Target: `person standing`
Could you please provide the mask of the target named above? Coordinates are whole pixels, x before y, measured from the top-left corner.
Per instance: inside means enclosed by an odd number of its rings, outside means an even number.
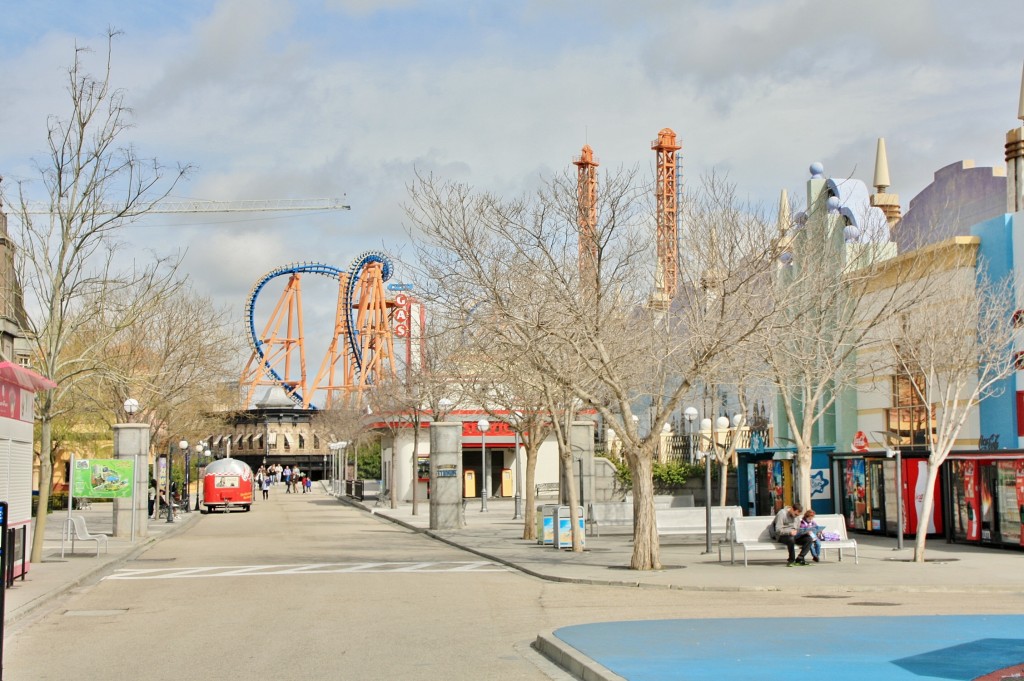
[[[157,495],[157,484],[155,478],[150,478],[148,490],[148,510],[150,518],[155,518],[154,514]]]
[[[292,493],[291,482],[291,469],[288,467],[284,467],[282,475],[283,479],[286,489],[286,493]]]
[[[782,509],[776,516],[774,523],[777,542],[782,543],[786,546],[788,553],[787,567],[799,565],[808,565],[805,558],[813,541],[813,537],[806,533],[800,534],[800,524],[804,513],[801,505],[795,503]],[[795,550],[796,545],[800,545],[800,551],[797,557]]]
[[[260,486],[262,493],[262,500],[268,500],[269,496],[270,481],[269,477],[264,477],[261,482]]]

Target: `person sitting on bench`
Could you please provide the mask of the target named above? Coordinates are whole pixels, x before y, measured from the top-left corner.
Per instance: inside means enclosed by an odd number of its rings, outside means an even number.
[[[787,567],[798,565],[808,565],[805,558],[813,541],[813,536],[805,533],[800,535],[799,531],[803,513],[802,507],[795,503],[790,506],[782,509],[776,516],[774,523],[776,540],[786,546],[788,553]],[[800,551],[797,557],[795,547],[798,543],[800,547]]]

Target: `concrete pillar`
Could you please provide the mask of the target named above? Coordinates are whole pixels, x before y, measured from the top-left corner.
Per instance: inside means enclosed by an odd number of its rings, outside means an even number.
[[[575,483],[580,505],[586,509],[586,504],[595,501],[595,492],[594,437],[595,425],[593,421],[583,420],[572,422],[570,432],[570,444],[574,469]],[[565,488],[564,479],[561,491],[562,503],[568,503],[568,492]],[[560,479],[563,477],[560,472]]]
[[[430,530],[460,529],[465,526],[462,501],[462,472],[461,453],[462,423],[435,422],[430,425],[430,508],[429,524]]]
[[[130,538],[132,534],[132,510],[134,500],[135,524],[135,537],[148,537],[148,487],[149,473],[148,466],[150,443],[150,425],[144,423],[114,424],[114,459],[134,459],[134,499],[113,499],[113,534],[117,537]]]

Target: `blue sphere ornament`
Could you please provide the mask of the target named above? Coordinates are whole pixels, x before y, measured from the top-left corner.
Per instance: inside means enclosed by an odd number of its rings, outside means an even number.
[[[803,227],[808,220],[808,216],[806,212],[800,210],[795,216],[794,220],[795,224],[799,227]]]
[[[787,251],[782,253],[779,257],[779,261],[784,265],[788,265],[792,263],[793,257],[792,253]]]
[[[824,169],[822,162],[814,162],[810,165],[809,169],[812,179],[820,179],[823,177]]]
[[[839,198],[834,196],[830,196],[827,201],[827,210],[831,213],[838,212],[840,204]]]
[[[847,225],[844,230],[844,238],[847,243],[853,243],[859,240],[860,234],[860,229],[853,225]]]

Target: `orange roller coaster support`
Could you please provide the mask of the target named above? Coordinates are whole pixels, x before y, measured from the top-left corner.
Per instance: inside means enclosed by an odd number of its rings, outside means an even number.
[[[676,153],[682,146],[677,143],[676,135],[672,129],[664,128],[658,132],[658,138],[652,142],[651,148],[656,151],[657,159],[656,197],[657,205],[657,255],[660,272],[660,281],[655,284],[662,289],[655,294],[661,294],[665,301],[670,301],[676,296],[679,274],[678,270],[677,185],[677,167]]]
[[[581,291],[594,291],[597,287],[599,246],[597,232],[597,175],[596,170],[599,165],[589,145],[584,145],[579,156],[573,162],[578,168],[577,204],[578,208],[578,237],[579,259],[578,263]]]
[[[370,251],[356,258],[348,272],[320,263],[292,264],[273,270],[262,277],[253,288],[246,305],[247,321],[252,354],[242,374],[241,382],[247,389],[246,408],[251,404],[258,385],[281,386],[292,401],[302,408],[314,408],[313,399],[322,393],[327,407],[341,394],[351,402],[360,400],[364,390],[383,375],[395,376],[392,322],[389,311],[393,304],[386,299],[384,283],[391,275],[391,262],[382,254]],[[304,272],[336,279],[339,283],[333,337],[316,376],[311,383],[307,381],[303,336],[300,280]],[[262,333],[256,333],[256,299],[269,281],[287,275],[288,281]],[[296,360],[299,374],[294,376]]]
[[[295,271],[290,277],[260,336],[260,340],[266,349],[261,362],[255,352],[247,363],[242,375],[242,385],[248,385],[246,403],[250,404],[258,386],[282,385],[289,396],[307,394],[305,351],[304,347],[301,294],[301,274]],[[262,366],[282,366],[284,380],[275,380]],[[299,375],[295,379],[293,360],[297,354]],[[286,332],[281,335],[282,325]]]

